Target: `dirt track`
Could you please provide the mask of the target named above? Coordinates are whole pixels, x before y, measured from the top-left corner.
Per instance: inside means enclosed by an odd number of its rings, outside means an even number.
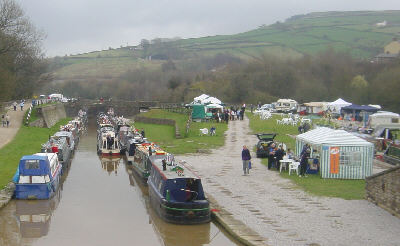
[[[8,128],[0,126],[0,148],[1,148],[11,141],[14,137],[18,131],[22,123],[22,119],[26,110],[30,108],[30,104],[25,104],[23,112],[22,110],[21,112],[20,107],[18,103],[17,110],[18,111],[14,111],[12,106],[8,109],[8,113],[10,117],[10,124]]]
[[[399,245],[400,239],[400,220],[382,209],[364,200],[345,200],[337,198],[324,198],[312,196],[298,189],[288,180],[281,178],[276,171],[270,171],[256,158],[252,159],[253,168],[248,176],[243,176],[241,157],[242,146],[246,144],[251,149],[257,142],[256,136],[249,135],[248,120],[229,122],[229,128],[226,134],[226,145],[208,154],[200,154],[180,156],[176,158],[186,161],[202,178],[206,192],[210,194],[217,200],[218,204],[222,206],[236,218],[265,238],[269,245]],[[251,153],[254,158],[255,153]]]

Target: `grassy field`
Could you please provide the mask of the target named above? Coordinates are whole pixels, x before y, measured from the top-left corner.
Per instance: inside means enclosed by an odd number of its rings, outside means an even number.
[[[224,142],[224,133],[227,129],[227,125],[223,123],[199,122],[192,122],[189,132],[184,139],[175,139],[175,131],[174,127],[165,125],[148,124],[137,122],[135,122],[135,127],[139,129],[144,129],[146,133],[146,137],[150,140],[155,142],[168,152],[175,154],[195,153],[201,150],[205,151],[223,146]],[[157,118],[167,118],[176,120],[177,124],[185,127],[179,128],[185,131],[185,128],[187,117],[186,115],[164,111],[153,110],[144,114],[142,116]],[[210,129],[213,125],[217,128],[215,136],[199,136],[199,129],[204,128]]]
[[[175,48],[180,50],[183,54],[182,59],[173,61],[177,64],[183,63],[188,59],[201,55],[209,56],[221,53],[231,54],[246,60],[258,59],[263,54],[273,55],[281,59],[294,59],[305,54],[314,54],[328,48],[332,48],[339,51],[347,52],[357,58],[368,59],[383,51],[384,46],[395,38],[400,38],[400,11],[356,11],[354,12],[335,12],[313,13],[301,16],[292,17],[284,22],[258,28],[250,31],[232,35],[220,35],[197,38],[183,39],[171,42],[166,49]],[[147,67],[158,69],[165,60],[145,60],[141,59],[144,55],[142,50],[134,50],[132,46],[106,50],[55,58],[53,69],[56,79],[66,80],[70,79],[105,78],[113,78],[133,68]],[[156,55],[160,48],[151,49],[151,45],[146,55]],[[374,24],[385,20],[389,23],[384,27],[378,27]]]
[[[300,177],[296,175],[288,175],[288,171],[282,171],[281,177],[292,180],[298,187],[316,196],[337,197],[345,199],[363,199],[365,194],[365,180],[350,180],[328,179],[323,179],[318,175],[308,175],[308,177]],[[298,135],[297,126],[291,126],[277,125],[276,120],[282,118],[275,114],[272,119],[266,120],[260,120],[258,116],[255,116],[250,113],[246,113],[250,120],[250,127],[254,133],[263,132],[267,133],[270,132],[277,133],[276,141],[285,143],[286,145],[294,151],[295,147],[295,139],[294,139],[286,134],[293,135]],[[314,123],[328,124],[326,121],[320,120],[314,120]],[[267,165],[267,159],[262,159],[262,164]]]
[[[285,125],[280,125],[276,124],[276,120],[283,118],[277,115],[273,115],[271,119],[267,120],[262,120],[256,115],[251,114],[250,112],[246,112],[247,116],[250,120],[250,128],[254,134],[259,133],[276,133],[275,141],[281,142],[286,144],[288,148],[294,150],[295,144],[295,140],[288,135],[298,135],[298,130],[297,126]]]
[[[25,155],[33,154],[39,152],[41,148],[41,144],[47,142],[49,135],[51,135],[58,131],[60,126],[66,124],[71,118],[67,118],[62,120],[55,125],[51,129],[45,128],[41,128],[21,126],[21,127],[14,139],[0,150],[0,187],[4,187],[11,179],[14,174],[19,163],[20,158]]]

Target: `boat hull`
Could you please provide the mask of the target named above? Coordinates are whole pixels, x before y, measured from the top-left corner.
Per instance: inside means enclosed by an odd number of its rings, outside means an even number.
[[[60,175],[57,175],[53,180],[53,181],[48,183],[34,184],[16,184],[15,193],[15,198],[18,199],[49,199],[54,196],[59,186],[60,180]]]
[[[207,223],[211,221],[209,203],[207,200],[199,200],[192,202],[177,202],[167,201],[155,188],[153,184],[149,181],[149,191],[150,203],[152,207],[157,213],[161,218],[167,222],[175,224],[198,224]]]

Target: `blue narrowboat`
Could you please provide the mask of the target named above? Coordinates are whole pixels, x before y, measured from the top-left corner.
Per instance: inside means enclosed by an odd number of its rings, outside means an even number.
[[[150,203],[159,216],[164,220],[171,223],[180,224],[195,224],[206,223],[210,221],[210,208],[209,203],[205,196],[200,178],[185,166],[176,164],[172,160],[169,164],[165,159],[151,159],[152,163],[152,166],[148,180]]]
[[[58,159],[57,154],[53,153],[38,153],[33,155],[23,156],[20,161],[18,169],[18,177],[15,178],[16,184],[15,195],[16,199],[49,199],[54,195],[58,188],[62,171],[62,166]]]

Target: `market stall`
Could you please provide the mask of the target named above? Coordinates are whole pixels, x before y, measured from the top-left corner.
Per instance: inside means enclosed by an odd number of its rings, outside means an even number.
[[[311,148],[311,158],[315,164],[315,159],[319,159],[319,173],[322,178],[351,179],[364,179],[372,174],[372,170],[374,150],[374,145],[343,130],[335,130],[325,127],[321,127],[296,136],[296,155],[299,156],[305,145],[309,144]]]
[[[336,114],[340,114],[341,108],[347,106],[351,105],[351,103],[347,102],[344,100],[340,98],[339,98],[335,101],[327,104],[327,109],[331,111],[332,113]]]

